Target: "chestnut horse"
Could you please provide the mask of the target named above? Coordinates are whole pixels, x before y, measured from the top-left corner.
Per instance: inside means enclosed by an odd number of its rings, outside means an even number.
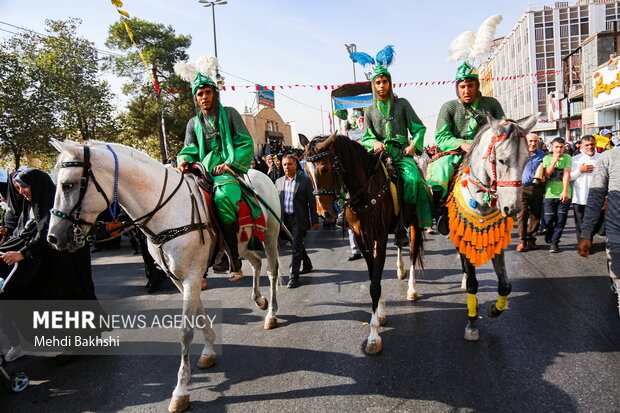
[[[317,137],[310,141],[300,135],[301,142],[305,149],[306,170],[313,184],[318,207],[318,213],[329,223],[335,222],[338,214],[334,206],[336,201],[346,194],[345,201],[344,216],[356,239],[367,265],[371,283],[372,315],[370,323],[370,331],[365,350],[369,354],[376,354],[381,351],[382,345],[379,328],[387,323],[384,299],[381,292],[381,280],[385,262],[388,235],[396,230],[399,221],[390,192],[390,181],[377,155],[369,153],[364,147],[345,136],[335,135],[327,137]],[[423,241],[421,232],[414,216],[414,221],[410,228],[410,269],[409,288],[407,298],[413,300],[418,298],[415,288],[414,265],[421,261],[422,245]],[[402,248],[398,246],[398,279],[404,279],[406,275],[402,255]]]

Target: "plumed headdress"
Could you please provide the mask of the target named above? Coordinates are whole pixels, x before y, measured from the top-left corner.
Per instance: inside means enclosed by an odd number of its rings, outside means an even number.
[[[175,73],[184,80],[192,84],[192,94],[194,95],[199,88],[206,86],[211,86],[216,90],[218,89],[217,85],[213,80],[213,71],[218,65],[216,57],[210,56],[201,56],[196,62],[195,67],[192,63],[180,62],[175,63],[174,68]]]
[[[372,66],[372,73],[371,82],[377,75],[385,75],[391,78],[391,75],[387,69],[394,61],[394,48],[391,44],[379,51],[374,59],[373,57],[363,52],[354,52],[349,55],[352,61],[359,64],[363,67]]]
[[[502,20],[502,16],[497,14],[487,18],[478,29],[478,32],[468,31],[464,32],[457,36],[450,44],[448,61],[453,62],[462,62],[457,71],[456,80],[471,79],[478,79],[478,73],[477,67],[481,58],[491,49],[492,42],[496,31],[496,27]]]

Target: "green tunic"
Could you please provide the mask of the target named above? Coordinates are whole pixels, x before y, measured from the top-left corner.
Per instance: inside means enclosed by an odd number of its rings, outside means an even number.
[[[215,166],[226,163],[237,173],[246,173],[249,169],[254,150],[253,141],[240,115],[234,108],[220,106],[216,115],[208,120],[201,111],[196,117],[190,119],[187,125],[184,148],[178,153],[177,160],[179,164],[184,161],[193,162],[200,162],[205,166],[207,173],[211,174]],[[243,195],[239,183],[229,172],[218,176],[212,176],[214,184],[214,202],[221,222],[225,224],[237,222],[239,208],[238,204]],[[254,219],[260,215],[260,208],[252,197],[243,196],[243,200],[249,203]]]
[[[427,227],[432,225],[431,203],[429,194],[419,169],[412,157],[403,157],[403,150],[406,146],[414,145],[418,154],[422,152],[426,128],[416,114],[408,101],[402,98],[395,98],[392,103],[384,104],[381,100],[377,100],[375,104],[367,108],[365,112],[365,130],[362,139],[362,144],[372,152],[375,141],[380,141],[384,143],[387,151],[393,158],[395,166],[399,169],[403,182],[403,201],[416,205],[417,216],[420,227]],[[408,137],[408,131],[411,135],[411,141]]]
[[[480,124],[472,117],[468,113],[461,101],[457,99],[446,102],[442,107],[438,117],[435,135],[435,140],[439,148],[444,152],[457,149],[464,141],[472,141],[476,134],[487,122],[485,114],[489,113],[494,119],[501,119],[505,117],[504,112],[500,104],[495,98],[480,96],[471,104],[475,111],[483,116],[484,121]],[[427,183],[435,191],[443,191],[443,196],[447,194],[449,180],[454,170],[453,163],[457,165],[461,162],[462,155],[446,155],[429,164],[427,170]]]

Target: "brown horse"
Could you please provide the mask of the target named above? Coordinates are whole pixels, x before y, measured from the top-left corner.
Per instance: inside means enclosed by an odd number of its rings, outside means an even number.
[[[345,199],[344,217],[355,234],[356,240],[366,261],[371,282],[370,291],[372,302],[372,314],[369,334],[365,351],[369,354],[376,354],[381,351],[382,345],[378,327],[386,324],[385,301],[381,293],[381,281],[385,260],[388,235],[396,230],[399,222],[390,193],[390,182],[378,156],[367,152],[364,147],[344,136],[334,134],[328,137],[316,137],[311,142],[301,135],[301,142],[305,149],[306,170],[313,184],[318,206],[318,213],[329,223],[334,222],[338,215],[334,205],[338,199]],[[414,216],[410,229],[410,274],[408,299],[413,300],[418,298],[415,287],[414,265],[420,261],[422,250],[422,235]],[[402,257],[402,248],[398,246],[398,277],[403,280],[406,274]]]

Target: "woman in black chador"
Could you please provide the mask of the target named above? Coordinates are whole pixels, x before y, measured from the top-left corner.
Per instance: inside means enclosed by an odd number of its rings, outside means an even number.
[[[50,216],[50,210],[53,206],[56,187],[49,176],[39,169],[29,168],[19,173],[14,179],[18,189],[23,198],[20,205],[15,208],[16,212],[21,207],[16,226],[12,234],[0,248],[0,278],[6,278],[15,263],[19,264],[17,270],[5,287],[4,293],[0,295],[0,300],[36,300],[47,299],[96,300],[92,278],[90,257],[88,245],[73,253],[55,250],[47,241]],[[7,360],[11,354],[19,357],[17,337],[11,343],[13,347],[7,354]],[[4,329],[12,330],[5,319],[3,323]],[[4,331],[11,336],[11,331]]]

